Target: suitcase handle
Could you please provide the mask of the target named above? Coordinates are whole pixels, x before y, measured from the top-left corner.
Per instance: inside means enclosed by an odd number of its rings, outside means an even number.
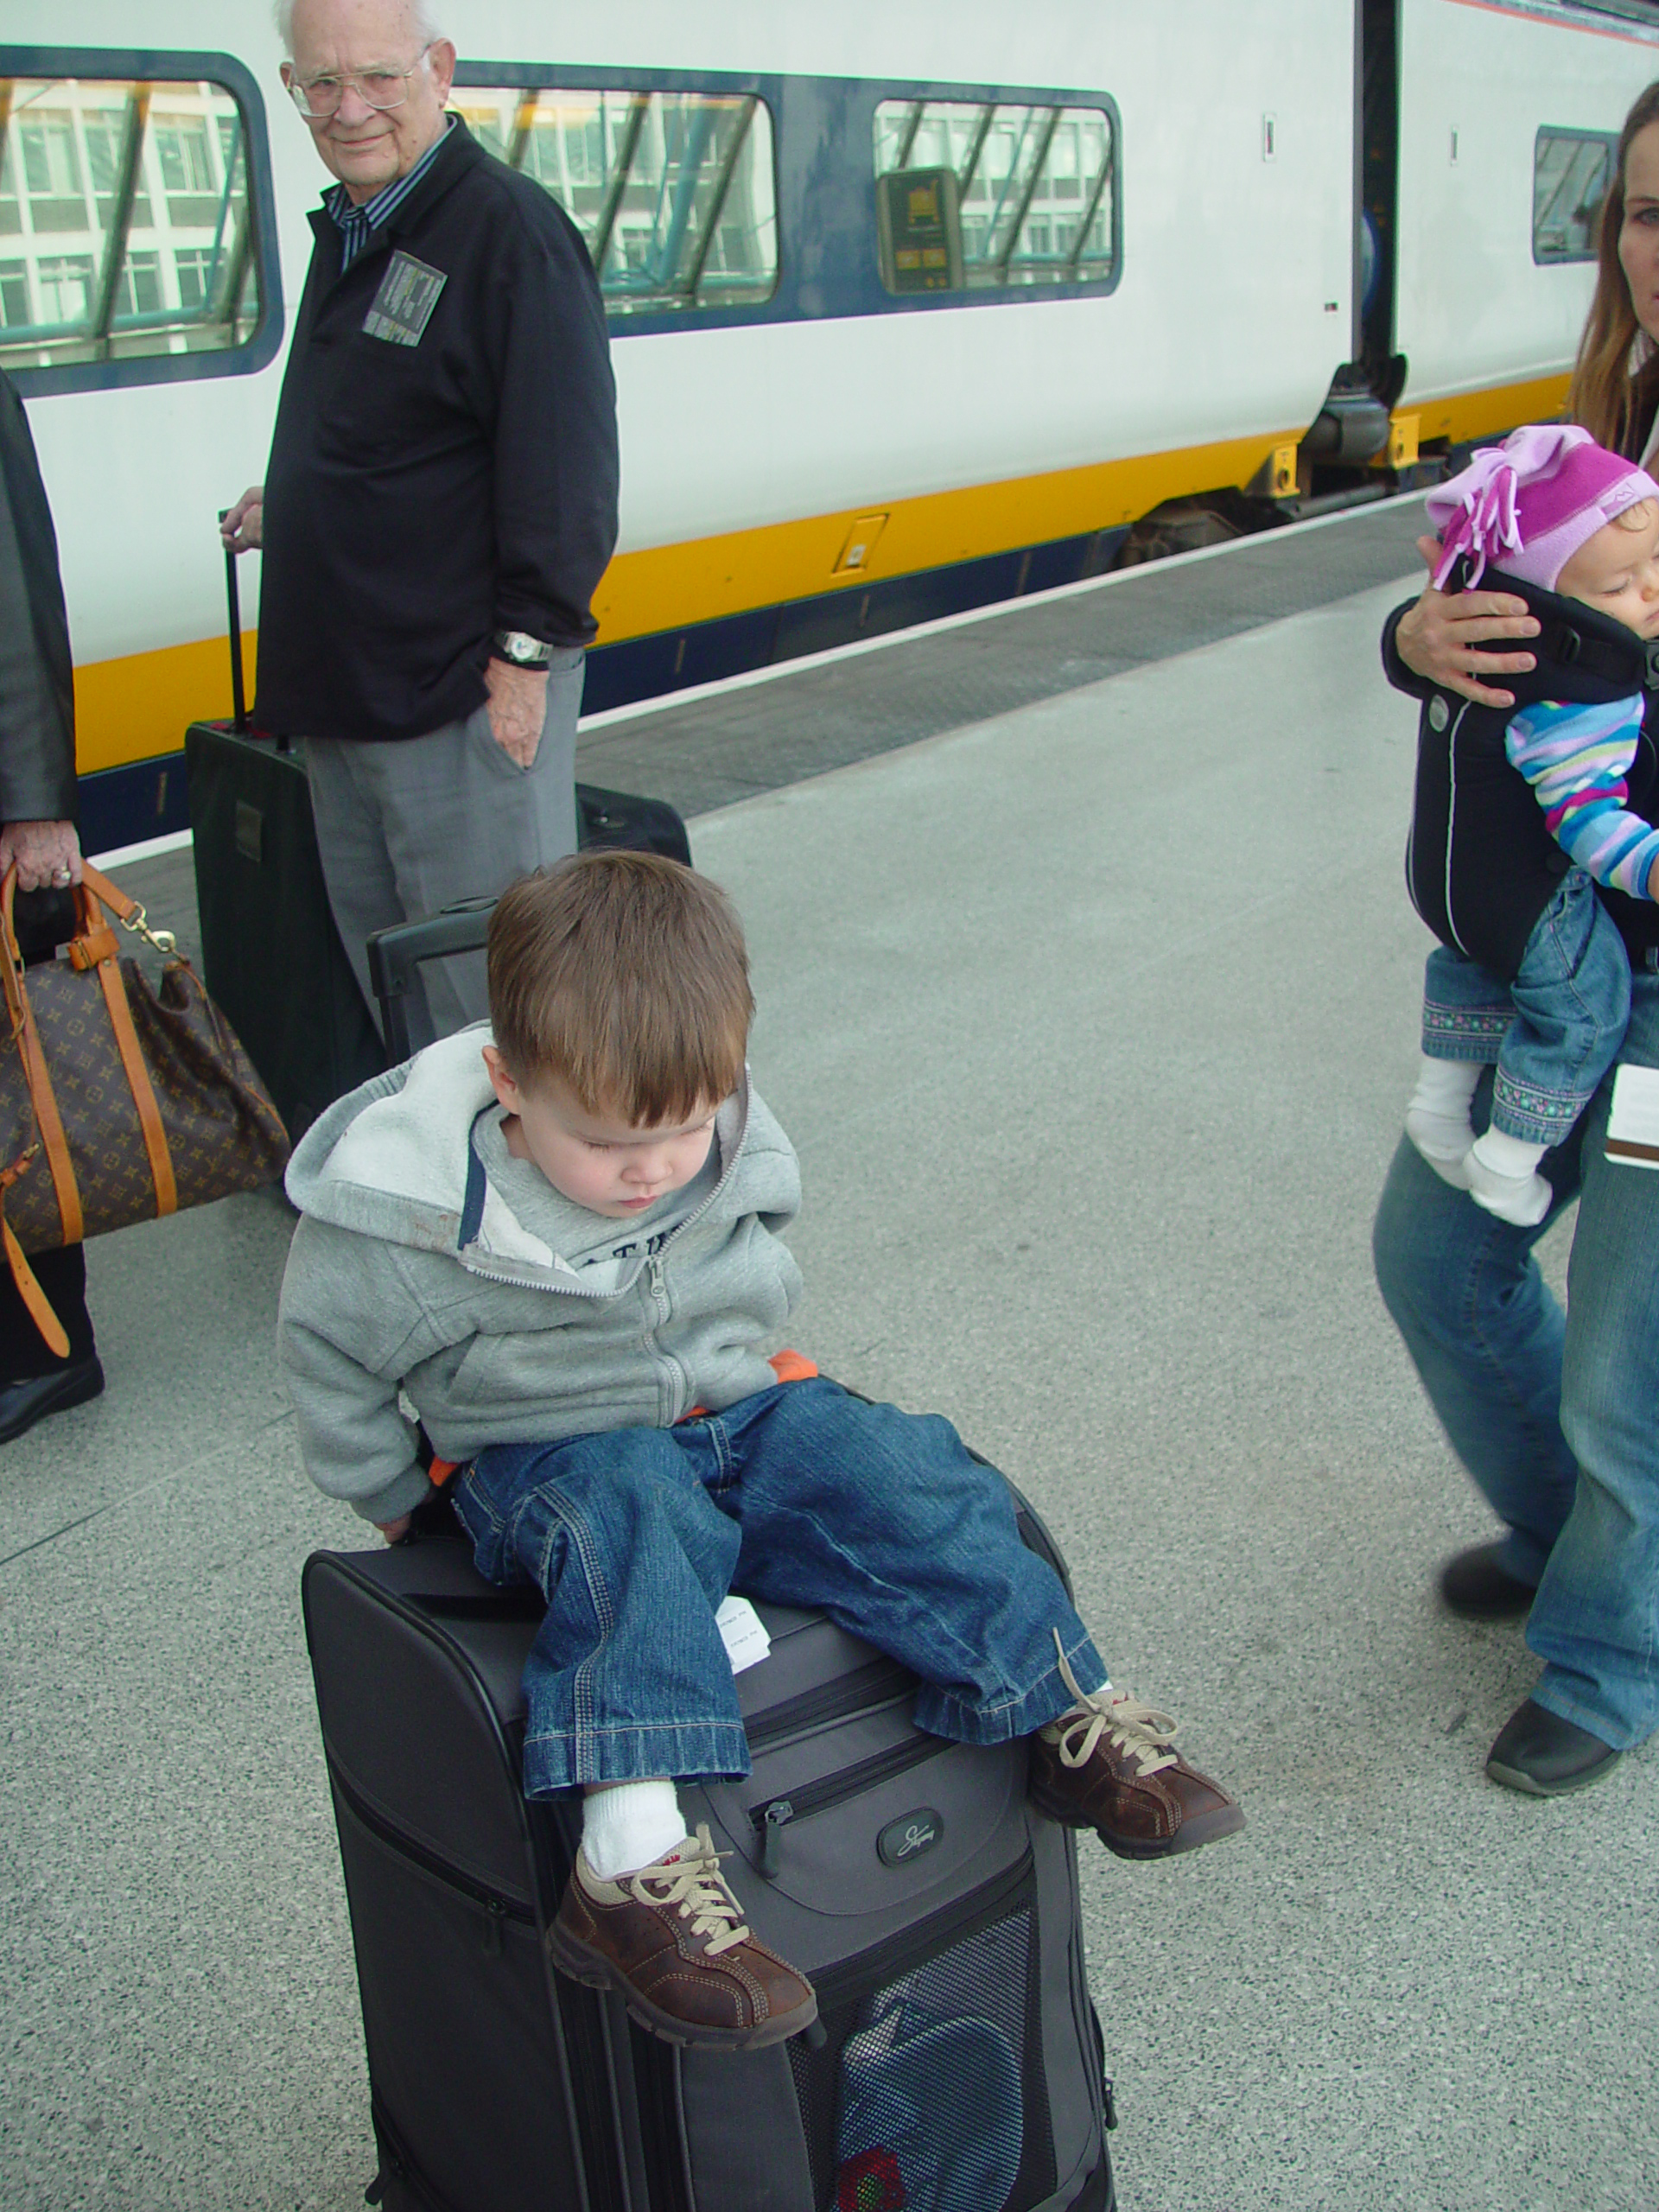
[[[246,735],[249,727],[245,700],[239,607],[239,590],[237,575],[237,555],[227,543],[225,552],[233,715],[232,729],[238,735]],[[229,509],[219,511],[219,519],[223,524]]]
[[[398,1065],[412,1053],[406,1003],[419,968],[428,960],[478,950],[485,944],[495,899],[481,898],[459,903],[427,919],[396,925],[371,935],[365,946],[372,984],[382,1012],[382,1025],[389,1065]]]

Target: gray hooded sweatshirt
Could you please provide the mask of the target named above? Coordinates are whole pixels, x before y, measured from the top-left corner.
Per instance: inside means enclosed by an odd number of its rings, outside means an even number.
[[[800,1272],[778,1234],[799,1208],[798,1163],[784,1132],[747,1083],[721,1105],[704,1175],[632,1222],[601,1217],[564,1198],[532,1163],[512,1157],[480,1051],[491,1032],[478,1024],[340,1099],[307,1131],[288,1167],[287,1191],[302,1215],[290,1249],[279,1308],[279,1347],[307,1468],[320,1487],[375,1522],[396,1520],[430,1492],[398,1395],[413,1403],[439,1457],[461,1463],[492,1444],[543,1442],[623,1427],[669,1426],[696,1404],[717,1411],[775,1382],[766,1356],[800,1294]],[[620,1262],[584,1270],[583,1261],[621,1248]]]

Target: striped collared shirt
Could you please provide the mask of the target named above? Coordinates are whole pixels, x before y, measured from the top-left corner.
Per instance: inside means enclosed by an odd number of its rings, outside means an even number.
[[[424,176],[445,143],[454,118],[446,117],[444,130],[410,170],[360,206],[352,203],[344,183],[338,183],[324,196],[324,203],[340,232],[342,243],[341,273],[366,249],[372,232],[385,225]]]

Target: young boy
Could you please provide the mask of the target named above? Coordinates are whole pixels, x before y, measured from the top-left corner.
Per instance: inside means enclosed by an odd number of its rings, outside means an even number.
[[[1625,777],[1641,731],[1644,698],[1639,688],[1610,698],[1610,664],[1639,685],[1640,658],[1579,624],[1571,662],[1539,677],[1550,689],[1505,717],[1433,694],[1420,721],[1418,785],[1407,874],[1414,905],[1443,943],[1427,962],[1421,1065],[1406,1122],[1411,1141],[1436,1173],[1499,1217],[1523,1226],[1541,1221],[1553,1198],[1537,1169],[1545,1150],[1564,1140],[1618,1052],[1629,1020],[1629,957],[1594,886],[1639,898],[1658,896],[1659,832],[1624,810]],[[1659,635],[1659,484],[1574,428],[1550,424],[1522,429],[1428,496],[1428,511],[1443,547],[1433,582],[1442,588],[1461,562],[1471,587],[1491,560],[1501,574],[1588,607],[1645,639]],[[1469,1111],[1483,1066],[1497,1065],[1489,1130],[1475,1140]]]
[[[750,1766],[729,1662],[714,1616],[729,1590],[825,1611],[918,1675],[918,1726],[965,1743],[1031,1736],[1031,1793],[1045,1812],[1137,1859],[1185,1851],[1242,1827],[1238,1806],[1169,1749],[1174,1724],[1114,1688],[1053,1572],[1021,1545],[1003,1481],[972,1459],[946,1422],[861,1402],[823,1377],[780,1382],[766,1357],[798,1298],[799,1274],[779,1233],[798,1208],[798,1168],[785,1136],[746,1080],[745,1050],[753,1007],[741,929],[722,893],[685,868],[647,855],[593,852],[512,887],[493,913],[487,948],[492,1027],[461,1032],[338,1103],[302,1141],[288,1182],[301,1212],[283,1291],[279,1338],[308,1471],[395,1541],[429,1488],[398,1395],[405,1392],[442,1459],[461,1463],[453,1497],[486,1579],[539,1583],[549,1607],[525,1669],[527,1795],[585,1789],[582,1847],[550,1940],[556,1962],[584,1980],[613,1985],[647,2029],[715,2048],[753,2048],[791,2036],[817,2016],[810,1985],[751,1936],[708,1839],[687,1837],[674,1778],[745,1776]]]

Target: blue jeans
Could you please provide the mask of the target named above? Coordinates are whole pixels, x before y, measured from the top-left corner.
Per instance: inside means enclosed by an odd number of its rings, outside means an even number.
[[[492,1447],[456,1480],[455,1503],[486,1580],[538,1583],[549,1606],[524,1671],[528,1719],[524,1764],[526,1795],[537,1796],[586,1782],[747,1776],[750,1764],[731,1668],[714,1615],[731,1587],[753,1598],[823,1611],[920,1676],[916,1725],[952,1740],[988,1745],[1033,1732],[1072,1704],[1058,1671],[1055,1630],[1082,1688],[1098,1688],[1106,1673],[1053,1571],[1023,1546],[1003,1479],[969,1455],[948,1422],[863,1402],[820,1378],[772,1387],[724,1410],[664,1429],[627,1427],[540,1445]]]
[[[1624,1036],[1630,1005],[1630,967],[1623,941],[1584,869],[1570,869],[1531,932],[1512,987],[1451,949],[1439,946],[1427,959],[1422,1048],[1427,1057],[1497,1065],[1491,1113],[1491,1128],[1527,1143],[1558,1145],[1590,1100],[1616,1057]]]
[[[1611,1079],[1604,1081],[1573,1134],[1541,1165],[1557,1197],[1547,1222],[1529,1230],[1499,1221],[1441,1180],[1406,1141],[1390,1168],[1374,1229],[1378,1285],[1451,1443],[1508,1530],[1501,1555],[1509,1573],[1537,1586],[1526,1640],[1544,1663],[1537,1702],[1622,1750],[1659,1727],[1659,1173],[1605,1158]],[[1580,1197],[1564,1318],[1533,1257],[1533,1246],[1575,1191]],[[1637,975],[1624,1060],[1659,1067],[1659,974]]]

